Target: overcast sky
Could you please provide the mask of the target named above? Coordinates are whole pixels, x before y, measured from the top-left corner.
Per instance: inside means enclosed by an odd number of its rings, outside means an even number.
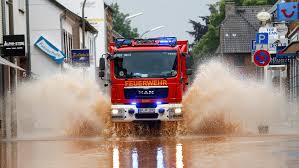
[[[192,25],[188,23],[189,19],[199,20],[197,16],[202,16],[209,15],[209,12],[207,4],[216,3],[219,0],[105,0],[106,3],[109,4],[117,2],[119,4],[121,12],[127,13],[131,15],[141,12],[145,14],[132,19],[132,26],[138,28],[139,34],[143,33],[145,31],[155,27],[163,25],[166,26],[165,28],[149,33],[145,37],[171,36],[175,36],[181,39],[185,39],[193,41],[193,38],[185,31],[192,30]]]

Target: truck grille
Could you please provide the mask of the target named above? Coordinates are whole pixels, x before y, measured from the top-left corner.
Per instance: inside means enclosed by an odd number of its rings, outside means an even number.
[[[168,96],[168,88],[125,88],[124,90],[125,98],[128,99],[158,99],[167,98]]]

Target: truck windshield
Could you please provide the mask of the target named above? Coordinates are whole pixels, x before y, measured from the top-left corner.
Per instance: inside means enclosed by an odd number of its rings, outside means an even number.
[[[173,50],[174,51],[149,51],[119,52],[115,54],[114,64],[115,66],[115,73],[117,78],[162,78],[173,77],[177,75],[177,51]]]

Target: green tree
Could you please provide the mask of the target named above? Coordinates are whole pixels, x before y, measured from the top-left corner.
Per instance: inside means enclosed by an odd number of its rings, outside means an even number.
[[[225,16],[225,0],[220,0],[220,1],[214,4],[209,5],[210,16],[208,16],[209,23],[208,26],[208,31],[198,40],[197,38],[193,47],[193,51],[192,51],[195,56],[200,58],[211,55],[214,53],[219,45],[220,41],[219,31],[219,27],[222,21],[224,20]],[[244,5],[248,6],[257,5],[271,5],[275,4],[276,0],[235,0],[233,1],[238,5]]]
[[[194,37],[194,41],[198,41],[203,37],[201,36],[205,35],[208,30],[209,18],[206,16],[200,16],[201,21],[197,22],[198,21],[192,20],[190,18],[189,23],[191,23],[193,27],[193,31],[187,31],[190,35]],[[200,22],[203,21],[204,23]]]
[[[137,28],[132,28],[131,25],[131,21],[129,20],[124,19],[130,15],[120,12],[119,7],[120,6],[116,3],[113,3],[110,5],[113,10],[113,16],[112,14],[113,20],[113,29],[124,37],[127,38],[135,38],[139,36]]]

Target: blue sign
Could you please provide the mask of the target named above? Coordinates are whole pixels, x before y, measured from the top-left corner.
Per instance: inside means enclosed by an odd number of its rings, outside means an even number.
[[[268,35],[269,37],[268,33],[257,33],[256,36],[256,44],[268,44],[268,40],[269,42],[268,38],[269,40]]]
[[[277,46],[277,53],[279,53],[283,52],[283,50],[287,47],[285,46]]]
[[[73,49],[75,50],[71,50],[72,60],[72,64],[76,66],[78,66],[89,67],[90,65],[90,60],[89,49]]]
[[[252,53],[254,53],[256,50],[256,42],[257,41],[253,40],[252,39],[251,48]]]
[[[64,60],[65,56],[65,54],[56,47],[46,39],[42,36],[40,36],[40,38],[35,42],[35,46],[37,47],[45,53],[53,60],[57,63],[60,64],[62,64]]]
[[[286,2],[282,3],[279,3],[277,6],[277,20],[280,21],[290,21],[299,20],[298,11],[298,3],[296,2]]]
[[[286,65],[290,62],[289,59],[277,59],[276,55],[275,57],[272,58],[269,64],[270,65]]]
[[[292,59],[296,57],[297,56],[299,56],[299,54],[293,53],[278,53],[280,54],[276,54],[276,58],[279,59]]]

